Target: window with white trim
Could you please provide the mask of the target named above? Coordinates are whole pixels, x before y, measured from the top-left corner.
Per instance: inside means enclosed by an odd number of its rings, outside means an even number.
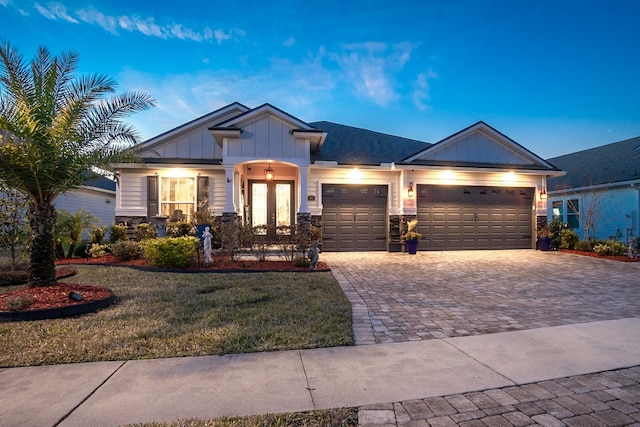
[[[162,177],[161,180],[160,202],[161,206],[161,215],[169,217],[170,222],[183,221],[189,221],[193,216],[195,210],[196,200],[196,183],[194,177]]]

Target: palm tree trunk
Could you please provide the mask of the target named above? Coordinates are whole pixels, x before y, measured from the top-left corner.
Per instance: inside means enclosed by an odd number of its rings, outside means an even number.
[[[30,273],[28,283],[28,287],[40,287],[53,285],[56,281],[54,247],[54,242],[53,233],[57,215],[54,206],[49,202],[43,202],[39,203],[31,202],[29,209],[29,218],[32,236],[32,243],[30,259]]]

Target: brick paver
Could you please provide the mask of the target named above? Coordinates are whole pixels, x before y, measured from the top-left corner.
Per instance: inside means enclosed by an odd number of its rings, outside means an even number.
[[[356,345],[456,337],[634,317],[640,317],[640,294],[637,290],[640,273],[640,263],[622,263],[561,253],[522,250],[507,251],[420,252],[414,256],[397,253],[330,253],[322,255],[352,304],[354,331]],[[599,426],[640,425],[640,366],[625,369],[489,390],[389,404],[378,407],[364,407],[359,410],[361,426],[393,425],[402,427],[425,426]]]
[[[359,412],[361,426],[377,427],[381,425],[410,426],[433,426],[444,425],[489,427],[498,426],[570,426],[585,427],[640,426],[640,366],[595,374],[599,377],[615,375],[619,379],[624,379],[625,386],[603,389],[599,383],[592,382],[594,388],[584,387],[579,391],[571,391],[568,395],[563,392],[559,396],[552,393],[539,398],[530,393],[531,384],[427,399],[396,403],[382,407],[362,407]],[[570,382],[583,384],[592,374],[546,381],[547,389],[566,390],[565,384]],[[369,412],[376,409],[385,411],[384,422],[376,423],[366,422],[376,418]],[[549,385],[555,383],[557,387]]]
[[[637,290],[640,263],[625,263],[556,252],[543,252],[531,250],[513,250],[509,251],[479,251],[421,252],[417,254],[365,252],[361,253],[326,253],[321,256],[331,267],[333,273],[352,304],[356,345],[418,340],[483,334],[633,317],[640,317],[640,294]]]

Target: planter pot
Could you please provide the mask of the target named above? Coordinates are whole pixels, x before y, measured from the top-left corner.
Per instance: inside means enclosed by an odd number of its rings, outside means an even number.
[[[538,246],[539,250],[544,251],[548,251],[550,250],[550,246],[551,240],[549,237],[542,237],[538,238]]]
[[[410,254],[415,254],[417,253],[418,245],[419,240],[407,240],[406,243],[407,252]]]

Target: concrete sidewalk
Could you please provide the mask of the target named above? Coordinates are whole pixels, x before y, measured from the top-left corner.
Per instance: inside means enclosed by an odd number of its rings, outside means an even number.
[[[402,343],[237,355],[95,363],[0,369],[0,426],[116,426],[129,423],[299,411],[412,400],[542,381],[551,379],[640,365],[640,318],[624,319],[484,335]]]

